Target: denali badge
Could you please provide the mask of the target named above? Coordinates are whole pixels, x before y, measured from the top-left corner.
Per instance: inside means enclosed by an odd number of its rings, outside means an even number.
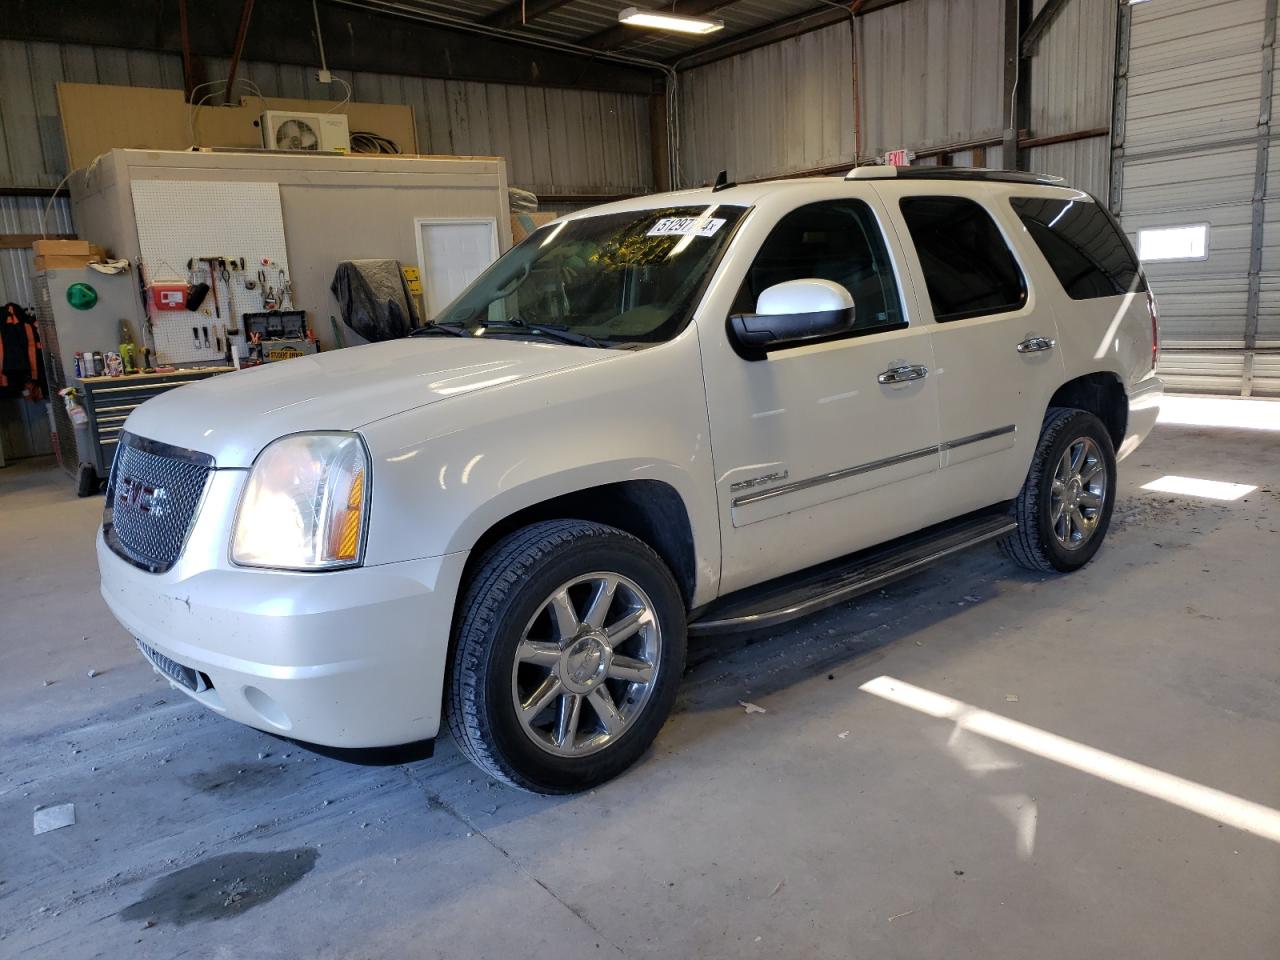
[[[788,470],[779,471],[761,476],[743,480],[732,483],[730,487],[731,492],[736,492],[787,479],[790,475]]]

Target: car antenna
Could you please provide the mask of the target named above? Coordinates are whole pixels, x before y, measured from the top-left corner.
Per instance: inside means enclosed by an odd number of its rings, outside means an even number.
[[[730,182],[728,178],[727,170],[721,170],[718,174],[712,187],[712,192],[717,192],[721,190],[736,186],[736,183]]]

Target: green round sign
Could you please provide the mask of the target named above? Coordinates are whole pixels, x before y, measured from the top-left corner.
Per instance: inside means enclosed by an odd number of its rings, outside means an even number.
[[[69,304],[74,308],[80,310],[88,310],[95,306],[98,301],[99,297],[95,288],[89,284],[82,282],[75,282],[68,287],[66,297]]]

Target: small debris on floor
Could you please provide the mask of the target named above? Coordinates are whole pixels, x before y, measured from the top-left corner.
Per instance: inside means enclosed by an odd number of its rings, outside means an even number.
[[[266,759],[269,755],[269,753],[263,752],[259,752],[256,757],[260,760]]]
[[[888,922],[893,922],[898,919],[904,918],[911,915],[917,911],[914,909],[888,917]]]
[[[739,700],[738,704],[744,708],[746,714],[758,713],[763,714],[767,712],[766,708],[761,707],[753,703]]]
[[[52,685],[55,682],[51,680],[44,680],[43,682],[43,686],[47,687]]]
[[[33,835],[38,835],[76,824],[75,807],[74,803],[67,803],[58,805],[36,808],[33,819]]]
[[[784,885],[786,881],[785,875],[782,879],[780,879],[771,892],[769,896],[771,898],[777,894],[781,890]]]
[[[87,673],[88,678],[93,678],[99,675],[99,671],[95,669],[90,669]]]
[[[1005,698],[1006,702],[1019,702],[1019,697],[1015,694],[1007,694]]]
[[[963,598],[964,601],[970,603],[976,603],[980,602],[982,598],[978,596],[974,595],[965,595]]]
[[[848,738],[851,732],[852,731],[846,730],[837,735],[838,739],[844,740]]]

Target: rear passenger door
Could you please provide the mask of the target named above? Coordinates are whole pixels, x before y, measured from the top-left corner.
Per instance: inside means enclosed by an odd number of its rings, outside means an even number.
[[[1027,473],[1049,399],[1064,379],[1055,314],[1049,300],[1037,296],[1037,287],[1053,280],[1028,271],[1027,258],[1018,255],[1015,237],[1026,234],[1005,201],[1001,188],[985,185],[980,194],[961,196],[947,183],[921,184],[884,184],[880,188],[897,220],[910,269],[936,324],[933,333],[940,412],[941,466],[939,492],[950,514],[957,515],[1015,497]]]

